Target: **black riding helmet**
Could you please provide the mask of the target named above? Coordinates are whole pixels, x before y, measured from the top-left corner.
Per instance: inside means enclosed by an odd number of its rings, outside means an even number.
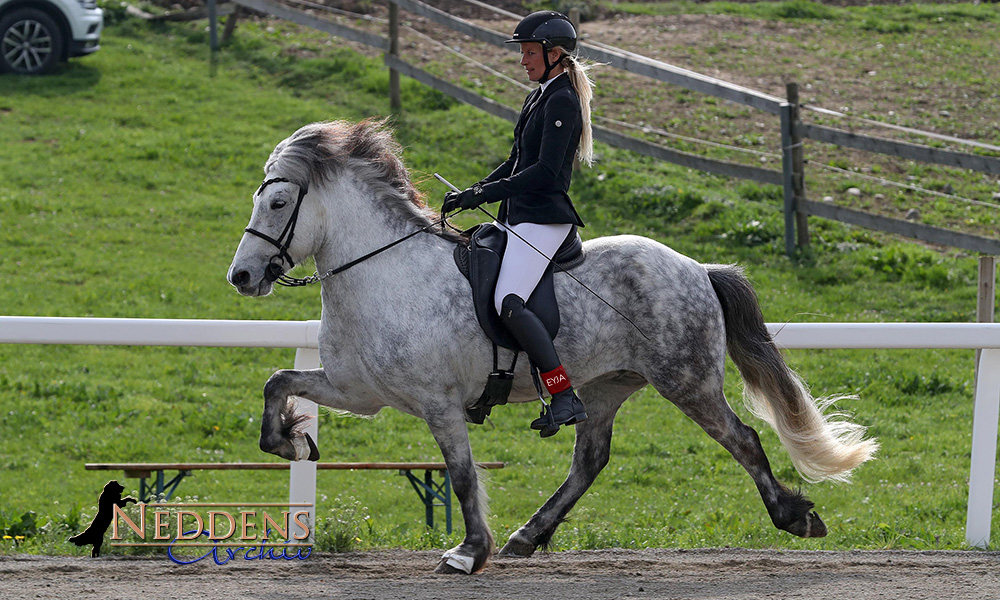
[[[540,11],[530,14],[522,19],[515,29],[511,38],[504,43],[517,43],[536,42],[541,44],[544,51],[543,58],[546,68],[541,81],[546,81],[550,72],[558,63],[550,64],[548,58],[548,51],[555,47],[563,47],[569,52],[575,51],[577,44],[577,32],[567,15],[554,11]]]

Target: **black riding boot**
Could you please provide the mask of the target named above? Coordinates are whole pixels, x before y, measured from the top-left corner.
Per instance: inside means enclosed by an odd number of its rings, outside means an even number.
[[[525,307],[523,300],[515,294],[510,294],[504,298],[501,307],[501,318],[508,330],[541,373],[542,380],[552,397],[550,405],[546,406],[539,417],[530,423],[531,429],[540,430],[541,437],[549,437],[557,433],[560,426],[586,421],[587,415],[583,404],[575,394],[568,377],[560,362],[551,339],[545,327],[533,312]]]

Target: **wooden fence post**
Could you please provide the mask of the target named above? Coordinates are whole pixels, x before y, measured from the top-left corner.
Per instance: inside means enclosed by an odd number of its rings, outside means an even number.
[[[237,4],[232,13],[227,18],[224,28],[221,40],[221,45],[227,45],[230,41],[234,32],[240,15],[241,15],[242,7]]]
[[[994,323],[995,311],[996,275],[995,256],[980,256],[979,261],[977,295],[977,322],[984,323]],[[976,381],[978,381],[978,372],[981,350],[976,350],[975,357]]]
[[[783,103],[780,107],[780,121],[782,154],[784,205],[784,239],[786,256],[793,257],[795,250],[795,215],[794,170],[792,156],[793,134],[792,106],[788,103]]]
[[[574,28],[577,32],[578,38],[580,34],[581,17],[580,8],[576,7],[569,8],[568,15],[567,15]]]
[[[796,243],[799,248],[807,247],[810,243],[810,237],[808,227],[808,213],[804,210],[806,198],[805,187],[803,139],[801,133],[801,119],[798,83],[791,82],[786,85],[786,93],[791,112],[790,148],[793,176],[792,180],[794,201],[793,208],[795,214],[797,237]]]
[[[390,0],[389,9],[389,55],[395,58],[399,56],[399,6]],[[401,102],[400,79],[399,73],[397,70],[390,68],[389,77],[390,99],[390,107],[393,113],[397,113],[401,111]]]

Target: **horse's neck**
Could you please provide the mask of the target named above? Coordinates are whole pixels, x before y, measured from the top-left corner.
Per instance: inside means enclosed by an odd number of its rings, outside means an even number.
[[[442,241],[429,234],[420,234],[325,281],[323,287],[324,310],[328,309],[344,318],[376,317],[390,310],[393,302],[427,295],[419,289],[423,285],[434,285],[429,279],[441,276],[441,266],[448,258],[447,252],[442,252]],[[380,202],[358,187],[342,183],[329,191],[325,215],[327,236],[315,257],[318,273],[324,273],[353,261],[389,244],[418,229],[417,225],[401,219],[399,214],[375,203]]]

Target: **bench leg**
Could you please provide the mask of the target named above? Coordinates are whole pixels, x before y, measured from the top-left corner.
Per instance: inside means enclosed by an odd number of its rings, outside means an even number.
[[[399,473],[406,476],[413,488],[424,505],[426,523],[429,528],[434,528],[434,506],[441,506],[445,507],[446,531],[450,535],[452,531],[451,505],[451,492],[450,477],[447,471],[444,471],[444,480],[439,484],[433,479],[433,471],[427,469],[423,481],[408,469],[401,469]],[[439,504],[434,501],[439,501]]]
[[[191,474],[191,471],[182,470],[174,477],[168,481],[165,480],[164,470],[157,470],[154,484],[147,484],[145,477],[140,477],[140,487],[139,494],[142,502],[147,503],[151,500],[157,500],[161,498],[168,501],[172,496],[182,479]]]

